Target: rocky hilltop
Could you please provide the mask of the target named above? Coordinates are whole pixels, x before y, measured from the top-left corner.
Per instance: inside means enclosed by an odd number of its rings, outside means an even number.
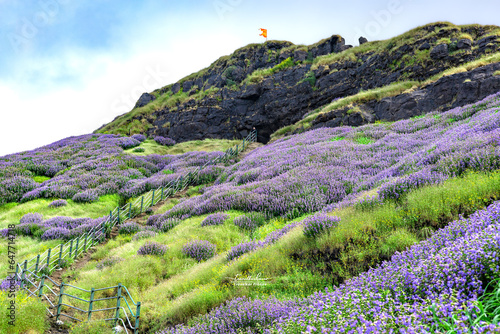
[[[99,128],[96,132],[125,134],[142,133],[152,136],[157,135],[167,136],[179,142],[207,138],[243,138],[254,126],[258,131],[260,142],[267,143],[278,129],[281,135],[324,126],[357,125],[378,121],[391,121],[474,102],[500,89],[499,62],[500,28],[496,26],[469,25],[457,26],[447,22],[439,22],[416,28],[404,34],[388,40],[368,42],[362,37],[358,47],[347,46],[342,36],[334,35],[310,46],[298,45],[283,40],[249,45],[217,60],[212,65],[173,84],[142,95],[132,111]],[[334,109],[320,112],[336,100],[360,96],[365,92],[372,92]]]

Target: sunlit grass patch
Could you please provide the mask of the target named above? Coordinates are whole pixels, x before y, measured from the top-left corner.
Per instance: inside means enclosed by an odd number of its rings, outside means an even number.
[[[55,208],[48,206],[55,199],[38,199],[23,203],[8,203],[0,206],[0,229],[6,228],[10,224],[18,224],[21,217],[28,213],[37,212],[43,215],[44,219],[59,216],[66,216],[74,218],[84,217],[95,218],[105,216],[119,204],[120,196],[116,194],[101,196],[97,202],[89,203],[76,203],[70,199],[67,200],[68,205]]]
[[[141,143],[139,147],[145,150],[142,152],[137,152],[133,149],[126,150],[127,153],[140,156],[144,156],[154,154],[165,155],[169,154],[174,155],[178,155],[194,151],[203,151],[207,152],[218,151],[224,151],[235,146],[236,145],[242,142],[239,140],[213,139],[197,140],[180,143],[173,146],[165,146],[157,144],[154,140],[149,139]]]

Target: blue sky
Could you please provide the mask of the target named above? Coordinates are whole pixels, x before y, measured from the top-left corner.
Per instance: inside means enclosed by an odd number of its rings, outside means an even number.
[[[0,155],[32,149],[69,136],[89,133],[115,117],[130,110],[140,94],[176,81],[209,65],[218,58],[250,43],[264,42],[258,31],[260,27],[269,29],[269,39],[287,40],[297,44],[311,44],[334,34],[341,34],[349,44],[357,45],[357,39],[361,34],[371,40],[387,39],[417,26],[437,21],[450,21],[456,24],[480,23],[500,25],[500,3],[496,1],[431,1],[427,0],[325,1],[312,0],[306,1],[221,0],[193,1],[147,0],[143,1],[121,0],[0,0]]]

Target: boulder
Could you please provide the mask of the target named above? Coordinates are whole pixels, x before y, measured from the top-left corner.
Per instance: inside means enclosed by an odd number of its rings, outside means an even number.
[[[469,39],[460,39],[457,43],[457,48],[460,50],[467,49],[471,49],[472,45],[472,41]]]
[[[173,94],[175,94],[179,92],[180,91],[180,87],[181,87],[179,82],[175,83],[172,87],[172,89],[171,89]]]
[[[152,101],[156,99],[157,98],[153,95],[148,93],[143,93],[140,97],[136,103],[134,108],[137,108],[145,106],[147,104]]]
[[[448,45],[446,44],[439,44],[431,50],[430,55],[431,58],[436,60],[437,59],[442,59],[448,56]]]
[[[359,45],[361,45],[367,43],[368,41],[365,37],[361,36],[359,39]]]
[[[431,48],[431,47],[430,43],[426,42],[424,42],[419,48],[419,50],[427,50]]]

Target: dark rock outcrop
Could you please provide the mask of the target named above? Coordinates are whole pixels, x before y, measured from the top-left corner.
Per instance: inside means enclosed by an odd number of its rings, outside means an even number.
[[[420,89],[392,97],[383,98],[379,101],[372,101],[357,107],[362,110],[357,118],[347,113],[347,108],[337,110],[318,116],[313,122],[311,128],[332,127],[342,125],[349,125],[356,126],[371,123],[376,120],[395,121],[421,115],[435,110],[442,111],[461,106],[475,102],[500,91],[500,76],[493,74],[500,69],[500,63],[494,63],[477,69],[444,77]]]
[[[437,59],[437,60],[445,58],[448,54],[448,45],[446,44],[439,44],[431,50],[430,55],[431,58],[433,59]]]
[[[359,45],[361,45],[367,43],[368,41],[365,37],[361,36],[358,41],[359,41]]]
[[[230,139],[243,137],[255,126],[258,131],[258,141],[266,143],[273,132],[300,120],[308,113],[329,104],[334,99],[356,94],[362,90],[369,90],[406,80],[423,81],[447,69],[475,60],[499,46],[500,42],[496,36],[480,38],[486,32],[484,27],[448,28],[435,34],[436,28],[447,27],[445,22],[424,27],[421,31],[428,31],[430,35],[421,34],[405,44],[392,42],[382,49],[365,51],[361,54],[348,53],[325,65],[312,67],[312,59],[321,56],[341,52],[349,48],[342,37],[335,35],[310,46],[296,46],[289,42],[270,41],[262,44],[250,45],[235,51],[232,55],[223,57],[213,63],[210,67],[156,91],[160,94],[168,92],[175,95],[181,89],[191,97],[187,100],[181,100],[173,107],[165,107],[150,114],[139,113],[127,119],[129,124],[137,120],[148,127],[147,134],[167,136],[179,142],[208,138]],[[468,76],[482,71],[479,69],[444,78],[435,83],[414,92],[365,104],[354,110],[336,110],[315,120],[314,126],[361,125],[380,119],[395,120],[438,109],[448,108],[479,99],[498,88],[498,76],[494,77],[489,69],[482,74],[484,78]],[[271,68],[291,57],[295,65],[256,80],[243,83],[254,71]],[[457,38],[458,32],[467,33],[477,40],[473,48],[468,48],[468,43]],[[436,45],[440,38],[451,37],[450,50],[447,44]],[[212,89],[206,97],[200,98],[198,92]],[[463,51],[453,53],[451,45]],[[420,50],[431,50],[428,56]]]
[[[142,107],[149,103],[150,102],[156,99],[157,98],[153,95],[148,93],[143,93],[140,97],[136,103],[134,108]]]

